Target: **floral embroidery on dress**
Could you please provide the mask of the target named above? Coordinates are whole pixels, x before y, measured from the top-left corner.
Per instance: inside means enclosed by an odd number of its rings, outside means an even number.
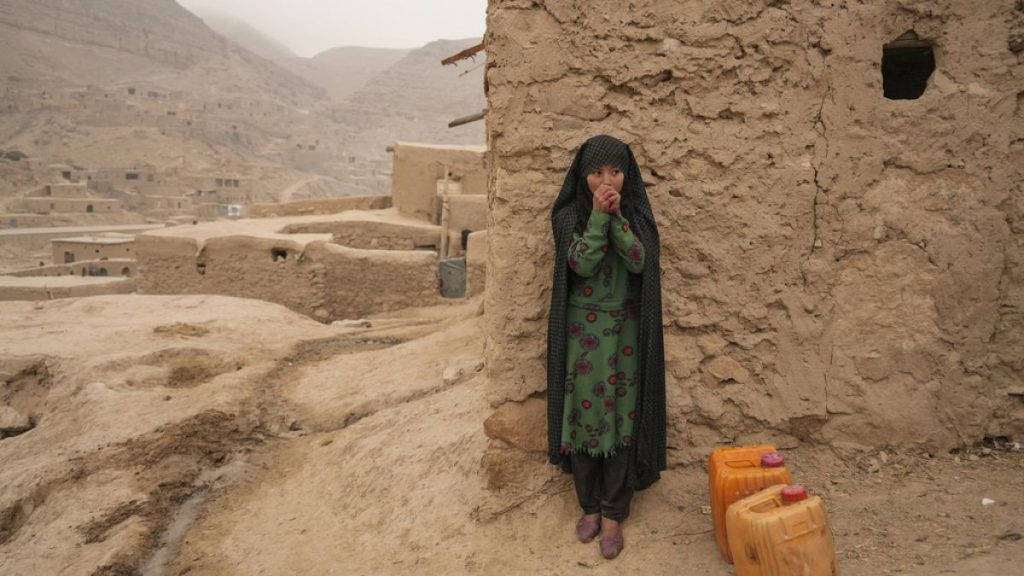
[[[583,335],[584,331],[584,325],[577,322],[569,322],[569,328],[568,332],[570,337],[577,338]]]
[[[629,258],[632,262],[636,262],[640,261],[643,255],[642,248],[638,244],[634,244],[630,249],[628,254]]]
[[[575,234],[567,260],[574,272],[568,307],[567,372],[566,394],[561,445],[569,447],[570,452],[581,452],[596,456],[607,456],[628,445],[632,440],[638,390],[635,382],[640,360],[636,353],[639,325],[639,305],[631,275],[639,273],[643,266],[643,246],[637,242],[624,218],[594,211],[584,234]]]

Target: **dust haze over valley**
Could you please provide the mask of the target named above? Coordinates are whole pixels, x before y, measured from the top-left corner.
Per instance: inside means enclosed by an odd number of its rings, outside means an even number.
[[[707,456],[718,446],[771,443],[783,451],[792,476],[825,501],[843,576],[1015,575],[1024,559],[1024,359],[1024,91],[1024,4],[1019,0],[866,3],[752,0],[497,0],[469,2],[253,2],[249,0],[0,0],[0,574],[136,575],[365,574],[618,574],[732,576],[737,571],[719,556],[709,510]],[[547,462],[544,364],[551,264],[550,208],[574,149],[596,132],[629,139],[660,227],[669,469],[634,500],[622,556],[610,562],[572,531],[580,512],[570,477]],[[883,98],[880,59],[894,46],[935,49],[937,67],[916,101]],[[451,33],[477,16],[477,32]]]

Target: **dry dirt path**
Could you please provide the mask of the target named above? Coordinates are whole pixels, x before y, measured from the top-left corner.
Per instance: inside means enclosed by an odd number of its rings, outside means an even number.
[[[571,527],[577,514],[569,478],[555,473],[538,493],[514,495],[489,493],[480,462],[486,445],[481,422],[490,413],[480,366],[483,348],[478,303],[402,311],[373,319],[370,329],[326,327],[275,305],[234,298],[111,296],[40,303],[0,303],[0,374],[4,401],[41,414],[35,430],[0,441],[0,574],[599,574],[630,573],[713,576],[733,573],[718,556],[703,505],[707,503],[705,469],[699,464],[669,470],[655,487],[637,496],[623,555],[612,563],[600,559],[596,545],[576,544]],[[910,448],[842,457],[824,448],[800,447],[787,452],[794,474],[827,499],[844,576],[1012,574],[1024,559],[1021,453],[997,451],[925,456]]]
[[[595,546],[575,543],[572,528],[577,512],[569,478],[557,474],[537,494],[500,496],[488,493],[480,462],[486,444],[481,424],[490,411],[484,399],[486,382],[477,372],[482,354],[479,317],[450,318],[439,330],[385,349],[345,352],[310,363],[281,387],[281,395],[302,422],[304,436],[274,446],[261,457],[259,471],[212,503],[190,533],[171,574],[604,574],[727,575],[733,572],[717,555],[708,517],[700,513],[707,500],[704,466],[683,467],[667,472],[662,482],[636,499],[634,517],[627,523],[628,550],[613,563],[601,559]],[[1019,536],[1024,529],[1019,491],[1024,464],[1020,454],[998,453],[957,462],[952,455],[872,454],[840,458],[828,450],[804,448],[791,451],[794,472],[830,502],[844,575],[917,574],[1004,574],[1003,568],[1024,559]],[[998,502],[994,507],[981,506],[981,492]],[[445,369],[459,376],[444,380]]]
[[[291,202],[295,193],[313,182],[326,179],[322,176],[310,176],[297,181],[283,190],[277,200],[278,203],[286,203]]]

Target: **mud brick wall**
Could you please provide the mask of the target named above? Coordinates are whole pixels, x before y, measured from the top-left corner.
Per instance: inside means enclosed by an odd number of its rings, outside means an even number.
[[[611,133],[633,145],[660,226],[668,389],[670,464],[697,460],[718,443],[771,440],[787,446],[804,441],[859,448],[908,443],[936,450],[981,440],[986,435],[1024,436],[1024,65],[1024,4],[1018,1],[771,2],[754,0],[658,1],[491,0],[488,12],[488,134],[491,162],[486,354],[491,400],[498,410],[490,425],[494,469],[502,468],[500,453],[537,449],[522,433],[544,434],[543,411],[535,409],[545,390],[545,334],[552,261],[549,212],[575,148],[592,134]],[[933,49],[935,67],[920,98],[895,100],[883,96],[883,48],[909,32]]]

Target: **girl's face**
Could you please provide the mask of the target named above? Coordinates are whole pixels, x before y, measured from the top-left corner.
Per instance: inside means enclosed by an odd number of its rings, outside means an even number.
[[[614,166],[610,165],[606,165],[594,170],[587,175],[587,183],[592,195],[603,184],[611,185],[616,192],[621,194],[624,181],[624,173]]]

